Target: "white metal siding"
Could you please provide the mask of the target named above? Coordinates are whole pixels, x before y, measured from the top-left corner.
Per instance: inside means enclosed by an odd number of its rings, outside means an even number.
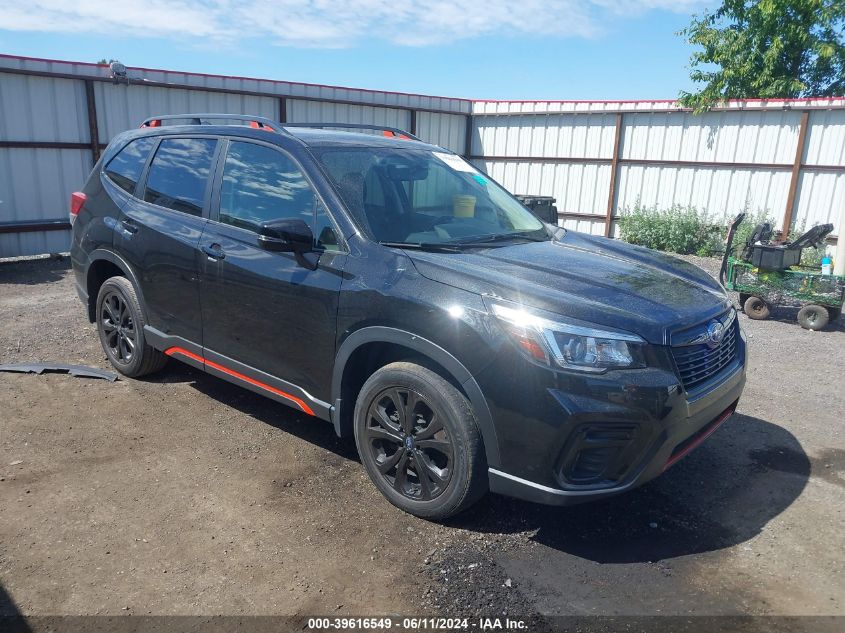
[[[424,112],[418,112],[417,117],[417,136],[422,140],[445,148],[462,155],[464,151],[467,116]]]
[[[0,135],[3,140],[26,141],[49,141],[75,143],[90,142],[87,120],[87,107],[84,83],[69,79],[59,79],[2,73],[0,79]]]
[[[794,227],[808,229],[814,225],[822,223],[833,223],[835,235],[842,235],[842,229],[839,225],[841,211],[845,204],[845,173],[815,172],[803,172],[799,178],[796,198],[797,202],[794,218]]]
[[[522,157],[608,158],[612,157],[615,123],[615,115],[590,114],[572,114],[566,115],[515,116],[499,117],[479,117],[474,120],[475,128],[472,155]]]
[[[792,164],[795,156],[801,113],[793,111],[753,111],[749,112],[713,112],[699,115],[683,112],[638,113],[625,115],[621,155],[622,159],[636,159],[783,164]]]
[[[666,208],[676,205],[692,206],[706,213],[713,221],[723,221],[742,211],[767,212],[779,222],[782,218],[787,198],[791,172],[759,169],[703,168],[688,168],[630,165],[621,165],[619,169],[616,208],[620,211],[635,206],[638,202],[644,206]]]
[[[62,219],[66,218],[69,211],[71,192],[80,188],[88,176],[92,167],[91,154],[86,149],[0,149],[0,222]],[[69,246],[69,231],[51,231],[13,234],[0,234],[0,257],[5,257],[67,251]]]
[[[768,213],[781,226],[788,199],[791,173],[798,145],[802,109],[810,109],[802,164],[842,168],[845,163],[845,99],[823,99],[800,102],[749,102],[750,109],[739,110],[740,104],[696,116],[665,102],[557,102],[477,102],[475,106],[473,155],[489,157],[474,162],[515,193],[555,196],[561,213],[606,215],[608,201],[616,117],[622,113],[618,172],[612,210],[614,216],[638,203],[665,208],[676,204],[693,206],[720,222],[743,210]],[[843,230],[837,223],[845,197],[845,172],[802,168],[798,181],[792,227],[807,227],[820,222],[834,222],[836,234]],[[603,221],[595,218],[562,218],[562,225],[595,233],[603,231]]]
[[[557,200],[558,212],[587,214],[605,214],[609,187],[610,165],[583,164],[543,164],[519,162],[492,161],[477,159],[473,161],[479,169],[488,174],[512,193],[533,195],[554,196]]]
[[[101,142],[108,143],[112,137],[125,130],[138,127],[143,120],[153,115],[212,112],[259,115],[277,121],[279,117],[277,98],[170,88],[164,88],[97,82],[94,86],[97,109],[98,130]]]
[[[809,125],[805,148],[804,163],[810,165],[826,165],[830,166],[845,165],[845,109],[810,112]]]
[[[287,122],[294,123],[306,122],[311,123],[353,123],[373,125],[382,125],[407,130],[410,126],[410,112],[394,109],[333,103],[318,101],[308,101],[300,99],[287,99]]]

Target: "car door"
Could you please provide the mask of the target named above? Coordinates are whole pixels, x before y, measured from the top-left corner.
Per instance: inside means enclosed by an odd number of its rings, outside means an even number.
[[[220,158],[211,219],[199,242],[204,254],[201,270],[201,298],[205,360],[247,376],[306,403],[320,415],[328,412],[328,401],[333,366],[338,298],[346,253],[336,236],[340,234],[301,165],[279,146],[246,139],[229,139]],[[302,255],[261,249],[257,232],[261,222],[298,218],[306,221],[315,236],[313,253]]]
[[[163,137],[158,143],[142,177],[143,184],[135,197],[124,205],[114,244],[115,249],[136,271],[147,314],[148,325],[167,335],[185,339],[198,345],[202,344],[201,312],[198,283],[199,241],[208,218],[212,169],[215,164],[218,140],[212,137]]]

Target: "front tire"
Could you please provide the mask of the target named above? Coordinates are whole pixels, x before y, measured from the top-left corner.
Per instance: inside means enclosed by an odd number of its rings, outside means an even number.
[[[126,277],[111,277],[102,284],[97,297],[96,308],[96,322],[102,347],[113,367],[123,375],[134,378],[153,373],[163,368],[167,361],[166,356],[146,343],[143,330],[145,322],[140,303],[132,283]]]
[[[482,438],[470,403],[452,384],[430,369],[408,362],[396,362],[381,368],[366,381],[357,399],[354,424],[355,438],[361,460],[374,484],[393,505],[409,513],[425,519],[441,520],[463,511],[483,496],[487,490],[486,462]]]
[[[750,295],[744,303],[743,310],[750,319],[759,320],[766,320],[770,315],[770,307],[762,298]]]

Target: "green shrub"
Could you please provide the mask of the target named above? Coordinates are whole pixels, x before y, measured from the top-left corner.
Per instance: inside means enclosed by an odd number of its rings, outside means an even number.
[[[627,242],[658,250],[667,251],[683,254],[713,255],[723,250],[722,242],[727,229],[720,224],[711,221],[707,213],[690,206],[674,205],[666,210],[655,207],[644,207],[638,203],[631,209],[624,209],[619,220],[620,237]]]
[[[818,248],[807,248],[803,249],[800,264],[803,267],[813,269],[817,272],[821,272],[822,259],[826,254],[826,248],[823,246]]]
[[[720,255],[724,252],[724,241],[731,218],[721,223],[712,221],[706,212],[690,206],[675,205],[665,210],[655,206],[645,207],[638,203],[634,207],[624,209],[619,219],[620,236],[624,241],[654,249],[682,254],[695,254],[703,256]],[[745,217],[736,230],[733,241],[733,254],[738,258],[755,227],[766,222],[775,228],[776,220],[766,211],[746,212]],[[807,248],[802,251],[801,266],[820,270],[822,258],[827,250],[823,247],[818,249]],[[804,224],[800,223],[792,231],[790,237],[795,238],[804,233]]]

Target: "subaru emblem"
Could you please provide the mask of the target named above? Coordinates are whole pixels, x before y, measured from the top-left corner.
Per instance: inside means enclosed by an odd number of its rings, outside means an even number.
[[[708,326],[707,331],[707,344],[712,350],[721,344],[725,334],[725,329],[722,323],[714,319]]]

